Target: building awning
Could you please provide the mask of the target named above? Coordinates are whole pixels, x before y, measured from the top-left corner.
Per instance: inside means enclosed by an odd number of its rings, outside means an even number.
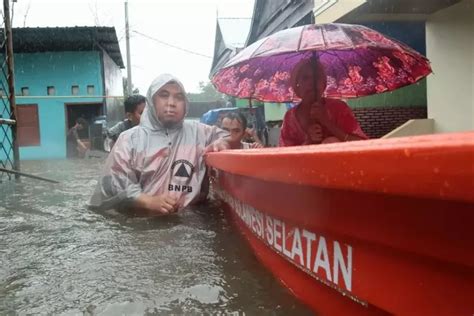
[[[124,64],[122,58],[116,32],[114,27],[39,27],[29,28],[15,28],[12,30],[13,36],[13,48],[15,53],[57,52],[62,51],[97,51],[104,50],[120,68],[124,68]],[[3,30],[0,32],[3,37]]]
[[[462,0],[367,0],[365,4],[361,6],[360,10],[366,13],[371,14],[425,14],[429,15],[434,13],[437,11],[445,8],[461,1]]]
[[[362,21],[369,21],[410,20],[426,20],[428,16],[438,11],[460,2],[462,0],[316,0],[314,14],[317,23],[326,23],[335,22],[356,23]]]

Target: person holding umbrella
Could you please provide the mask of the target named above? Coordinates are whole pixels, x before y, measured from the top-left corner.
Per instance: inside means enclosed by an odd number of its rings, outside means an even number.
[[[303,100],[295,107],[289,110],[285,115],[279,141],[279,146],[292,146],[340,142],[366,139],[368,138],[364,133],[349,107],[344,101],[322,97],[326,87],[326,75],[320,63],[314,57],[300,61],[291,72],[290,82],[295,94]]]
[[[280,31],[259,40],[242,50],[228,61],[213,77],[212,81],[218,91],[235,97],[266,102],[299,102],[298,106],[287,114],[284,123],[281,145],[286,146],[356,140],[366,138],[349,107],[342,100],[367,96],[392,91],[417,82],[432,72],[428,59],[405,44],[365,26],[333,23],[305,25]]]

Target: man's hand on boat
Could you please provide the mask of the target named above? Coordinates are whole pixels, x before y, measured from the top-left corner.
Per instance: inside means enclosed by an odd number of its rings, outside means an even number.
[[[223,150],[227,150],[231,148],[231,147],[227,139],[225,138],[220,138],[205,148],[205,153],[214,152],[218,152]]]
[[[140,194],[135,201],[136,207],[147,212],[151,214],[162,215],[166,215],[171,214],[177,212],[179,208],[178,199],[175,197],[167,193],[156,196],[152,196],[145,194]]]
[[[264,147],[261,143],[257,142],[253,142],[251,143],[247,143],[249,147],[247,148],[253,149],[264,148]],[[244,148],[245,150],[245,147]]]

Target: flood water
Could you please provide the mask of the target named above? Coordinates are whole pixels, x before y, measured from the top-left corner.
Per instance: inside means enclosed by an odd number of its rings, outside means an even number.
[[[102,163],[99,158],[83,160],[22,162],[22,171],[59,180],[62,184],[56,185],[25,178],[19,183],[12,181],[0,182],[0,315],[52,314],[69,315],[134,315],[181,314],[288,315],[310,315],[309,310],[301,304],[263,268],[254,256],[245,241],[227,220],[217,202],[191,209],[169,218],[131,218],[116,214],[100,214],[86,209],[86,203],[94,188]]]

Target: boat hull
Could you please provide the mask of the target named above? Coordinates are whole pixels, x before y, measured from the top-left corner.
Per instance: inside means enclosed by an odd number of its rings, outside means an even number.
[[[364,169],[354,164],[360,179],[378,179],[378,184],[363,182],[360,187],[348,185],[347,178],[338,175],[340,171],[349,176],[351,170],[334,168],[334,174],[324,173],[331,181],[314,182],[320,173],[314,173],[312,177],[288,177],[288,172],[297,173],[297,169],[317,170],[329,151],[336,161],[353,159],[354,150],[343,146],[323,146],[284,152],[273,150],[254,152],[233,152],[214,154],[208,157],[215,195],[223,201],[226,209],[263,264],[304,303],[322,315],[377,315],[390,314],[413,315],[472,315],[474,310],[474,236],[472,228],[474,221],[472,189],[473,182],[473,133],[454,135],[455,140],[445,137],[422,137],[392,142],[374,141],[359,145],[356,158],[364,160]],[[432,187],[414,188],[410,185],[400,188],[393,184],[395,177],[381,182],[376,160],[396,156],[400,153],[408,159],[399,159],[398,170],[417,170],[418,174],[410,174],[411,181],[428,184]],[[463,186],[464,194],[457,189],[446,190],[445,182],[452,186]],[[434,179],[430,179],[423,168],[413,168],[419,164],[424,165]],[[262,171],[265,160],[270,164]],[[381,173],[388,179],[391,173]]]

